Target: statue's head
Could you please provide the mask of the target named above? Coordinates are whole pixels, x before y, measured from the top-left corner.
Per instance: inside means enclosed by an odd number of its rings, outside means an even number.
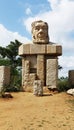
[[[48,29],[48,24],[46,22],[39,20],[40,21],[36,21],[32,23],[32,39],[33,43],[43,44],[47,44],[49,42]]]

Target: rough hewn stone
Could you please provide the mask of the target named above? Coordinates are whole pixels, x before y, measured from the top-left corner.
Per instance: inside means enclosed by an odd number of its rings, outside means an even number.
[[[46,46],[46,54],[50,55],[54,55],[59,56],[62,54],[62,47],[59,45],[54,45],[56,44],[50,45],[51,44],[47,45]]]
[[[45,77],[45,60],[44,55],[37,55],[37,78],[41,80],[42,81],[42,85],[44,85]]]
[[[23,57],[22,62],[22,85],[24,85],[24,75],[28,75],[30,72],[30,63],[27,59],[26,61]]]
[[[36,78],[36,74],[34,73],[30,73],[32,74],[25,74],[24,77],[23,89],[26,91],[27,87],[32,87],[33,85],[33,83]]]
[[[69,89],[68,91],[67,89],[67,94],[69,94],[74,96],[74,89]]]
[[[69,84],[70,86],[74,86],[74,70],[69,70],[68,74],[69,76]]]
[[[19,52],[18,50],[19,55],[28,54],[30,54],[30,44],[22,44],[19,48]]]
[[[0,66],[0,92],[1,90],[4,86],[5,85],[9,85],[10,81],[10,67],[4,66]]]
[[[29,74],[30,72],[30,61],[26,60],[25,61],[25,67],[24,65],[25,70],[25,74]]]
[[[59,45],[52,44],[54,45],[49,44],[45,45],[41,44],[43,45],[37,44],[22,44],[19,48],[19,55],[24,55],[22,56],[26,55],[30,55],[34,54],[34,55],[38,54],[42,54],[47,55],[45,54],[52,56],[50,55],[54,55],[58,56],[62,55],[62,47]]]
[[[30,68],[37,68],[37,56],[35,55],[27,55],[23,58],[26,60],[30,61]]]
[[[58,62],[57,58],[55,59],[47,59],[46,72],[46,84],[49,88],[53,88],[52,89],[57,87],[57,83],[58,73]]]
[[[46,52],[45,53],[46,49],[45,51],[46,47],[45,45],[32,44],[30,46],[30,54],[45,54]]]
[[[35,80],[33,84],[33,91],[34,95],[38,96],[42,96],[43,94],[43,86],[41,80]]]

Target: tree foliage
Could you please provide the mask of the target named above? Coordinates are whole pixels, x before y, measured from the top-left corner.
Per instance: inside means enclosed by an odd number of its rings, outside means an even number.
[[[9,45],[5,47],[1,47],[0,45],[0,66],[3,65],[7,66],[7,65],[11,67],[11,76],[10,85],[13,91],[13,88],[16,89],[13,87],[21,85],[21,63],[22,65],[21,61],[21,57],[19,56],[18,55],[18,50],[19,46],[23,43],[21,43],[17,40],[14,41],[16,42],[11,41]]]

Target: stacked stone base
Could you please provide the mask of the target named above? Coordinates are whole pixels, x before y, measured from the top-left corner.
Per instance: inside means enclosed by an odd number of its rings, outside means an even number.
[[[40,88],[38,87],[38,83],[39,85],[41,81],[41,86],[43,86],[47,86],[47,87],[52,89],[57,88],[58,71],[58,55],[59,57],[62,53],[62,47],[58,45],[53,44],[49,43],[51,44],[42,44],[44,45],[40,44],[41,45],[37,44],[24,44],[19,47],[19,55],[22,56],[22,81],[23,89],[26,91],[27,88],[33,88],[33,84],[35,84],[36,81],[37,88],[35,85],[34,89],[34,93],[37,93],[38,89],[39,88],[40,89],[41,87]]]

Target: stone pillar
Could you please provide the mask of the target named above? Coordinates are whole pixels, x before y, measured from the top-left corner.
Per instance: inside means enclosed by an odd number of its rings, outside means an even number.
[[[1,90],[4,86],[5,85],[9,85],[10,81],[10,67],[6,66],[0,66],[0,92]]]
[[[22,58],[22,87],[24,85],[24,81],[25,69],[25,58]]]
[[[24,91],[28,91],[32,88],[34,80],[36,79],[36,74],[34,73],[30,73],[30,61],[29,60],[25,60],[25,58],[23,58],[22,61],[22,83],[23,89]],[[31,87],[31,88],[30,89],[30,87]]]
[[[28,75],[30,71],[30,65],[28,64],[30,64],[28,60],[25,60],[25,58],[22,58],[22,86],[24,86],[24,80],[26,73]]]
[[[37,77],[40,81],[41,80],[43,86],[44,86],[45,76],[45,66],[44,55],[37,55]]]
[[[68,74],[69,76],[69,84],[70,86],[74,86],[74,70],[69,70]]]
[[[58,71],[58,59],[56,58],[54,59],[47,59],[46,64],[46,86],[49,86],[47,87],[53,89],[57,87]]]
[[[43,94],[43,88],[41,80],[35,80],[33,86],[33,91],[34,95],[38,96],[42,96]]]

